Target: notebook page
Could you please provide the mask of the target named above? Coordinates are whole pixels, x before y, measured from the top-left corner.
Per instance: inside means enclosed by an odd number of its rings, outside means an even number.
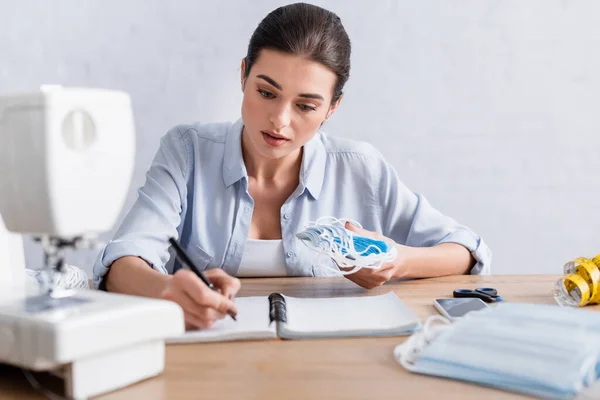
[[[244,297],[236,298],[235,302],[238,310],[237,318],[237,322],[228,316],[223,319],[216,322],[211,328],[204,330],[187,331],[183,335],[167,339],[166,343],[187,343],[219,341],[242,340],[276,338],[276,324],[274,323],[269,326],[269,304],[268,297]]]
[[[420,325],[420,319],[392,292],[383,295],[360,297],[317,298],[297,298],[285,296],[287,312],[287,323],[283,329],[294,334],[328,333],[332,334],[355,333],[361,332],[366,335],[394,331],[412,330]]]

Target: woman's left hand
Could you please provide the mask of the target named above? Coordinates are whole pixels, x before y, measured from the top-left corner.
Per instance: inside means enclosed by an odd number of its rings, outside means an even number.
[[[363,268],[352,274],[345,275],[346,278],[365,288],[370,289],[382,285],[389,280],[403,275],[405,268],[403,263],[404,257],[404,253],[408,246],[403,246],[396,243],[392,240],[376,232],[366,230],[353,225],[347,221],[344,227],[358,235],[387,242],[397,247],[398,253],[396,258],[393,262],[385,263],[378,269],[368,268]],[[352,268],[339,268],[346,271]]]

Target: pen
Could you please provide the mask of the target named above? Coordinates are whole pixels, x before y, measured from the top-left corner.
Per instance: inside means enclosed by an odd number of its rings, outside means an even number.
[[[212,290],[217,291],[217,289],[209,279],[199,270],[176,240],[173,238],[169,238],[169,241],[175,250],[177,255],[182,262],[192,271]],[[237,321],[236,316],[234,312],[228,309],[228,313],[234,321]]]

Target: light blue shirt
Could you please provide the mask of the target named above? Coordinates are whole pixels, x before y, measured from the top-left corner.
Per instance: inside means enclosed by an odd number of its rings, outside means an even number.
[[[93,268],[93,280],[96,288],[114,260],[127,256],[139,256],[156,270],[165,273],[172,273],[180,267],[167,240],[170,236],[176,237],[200,269],[221,268],[234,277],[240,265],[250,226],[254,202],[248,191],[248,177],[242,155],[241,140],[243,121],[233,123],[183,125],[175,127],[164,136],[136,201],[115,235],[100,254]],[[469,250],[477,262],[470,274],[486,274],[490,272],[491,252],[478,235],[432,207],[423,196],[412,192],[399,180],[396,172],[375,148],[369,144],[319,132],[304,147],[299,186],[280,209],[281,230],[287,273],[291,276],[330,276],[331,271],[318,262],[318,253],[304,245],[295,235],[304,229],[306,223],[327,215],[355,220],[368,230],[379,232],[401,244],[417,247],[427,247],[448,242],[461,244]]]

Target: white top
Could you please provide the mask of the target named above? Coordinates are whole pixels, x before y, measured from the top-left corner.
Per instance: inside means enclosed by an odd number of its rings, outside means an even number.
[[[267,277],[288,276],[284,255],[283,243],[282,240],[263,240],[247,239],[244,251],[239,269],[236,275],[238,277]]]

